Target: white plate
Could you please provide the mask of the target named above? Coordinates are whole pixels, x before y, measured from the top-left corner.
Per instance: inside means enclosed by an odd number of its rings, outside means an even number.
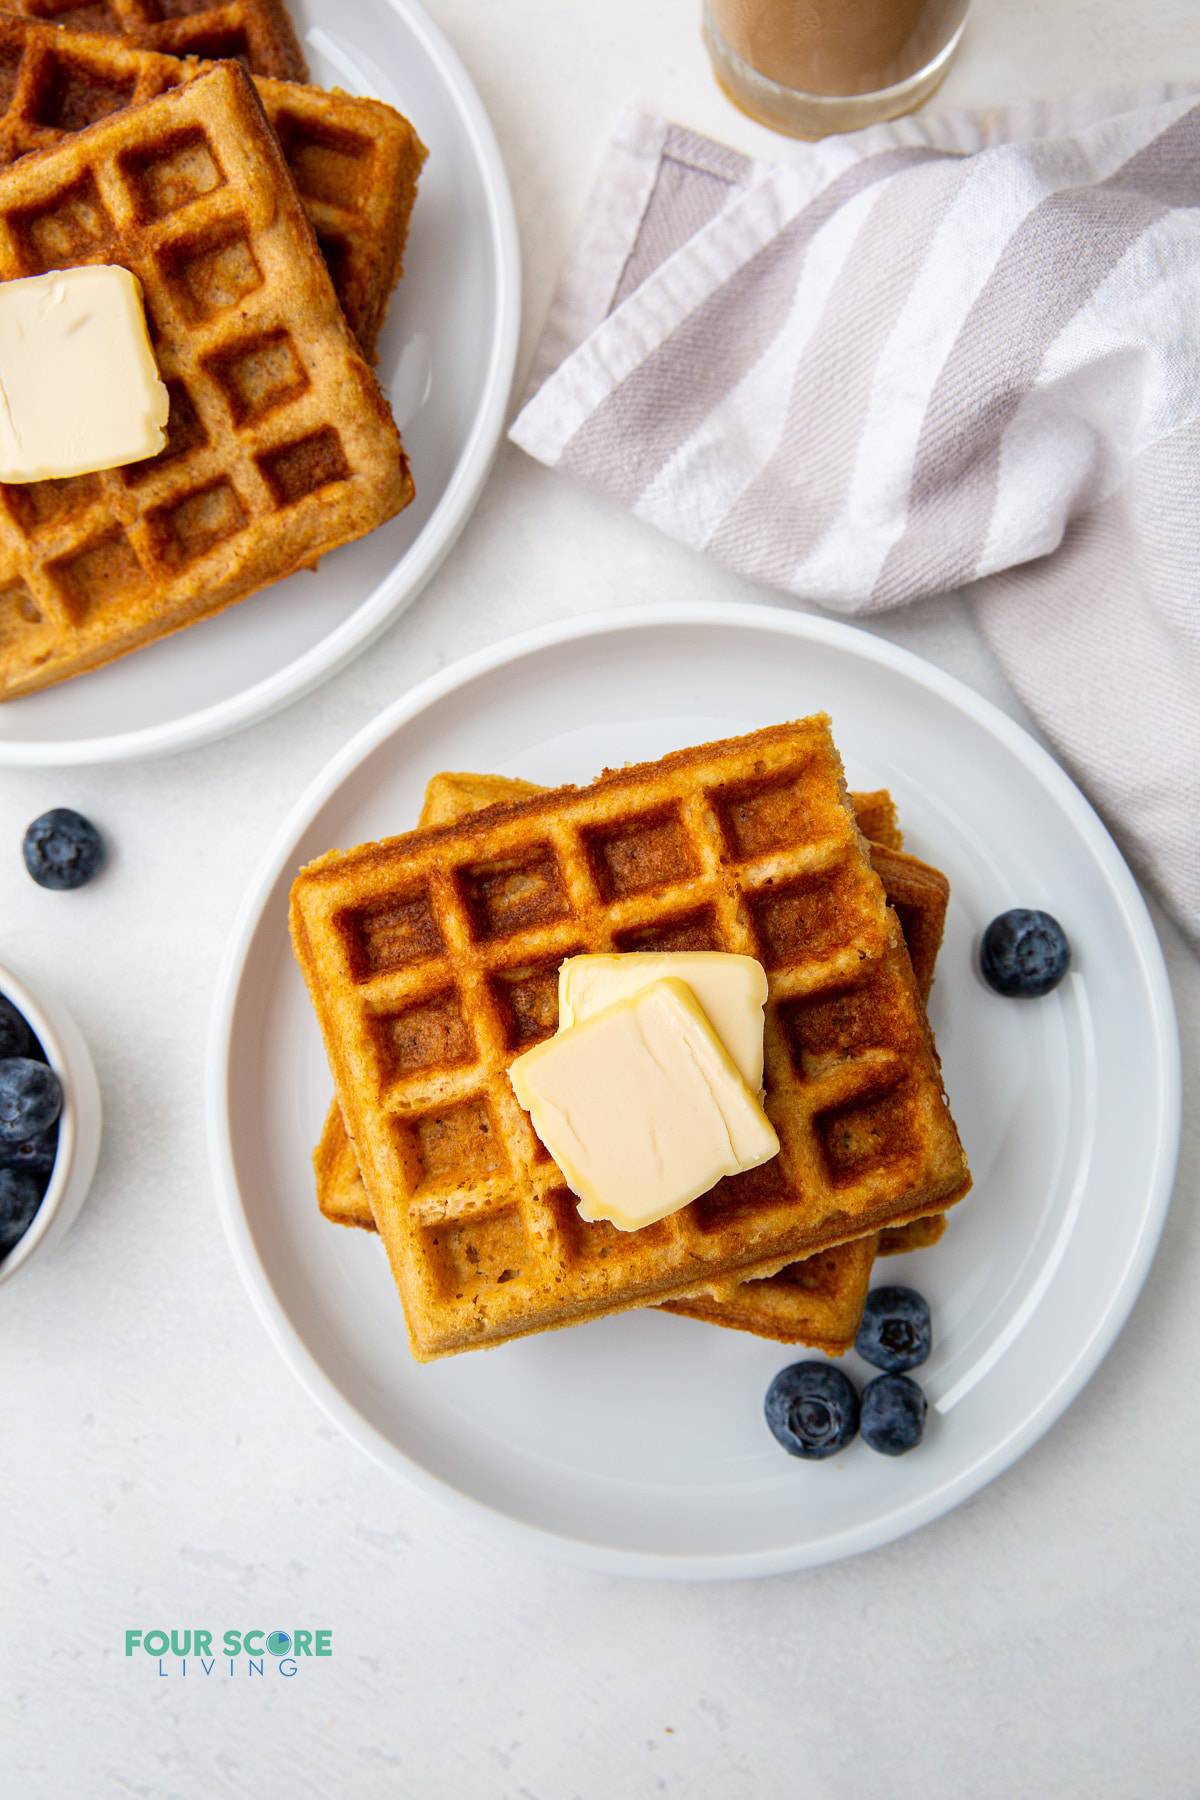
[[[251,1295],[288,1364],[333,1420],[382,1463],[590,1564],[657,1575],[759,1574],[819,1563],[876,1546],[947,1511],[1012,1462],[1067,1407],[1110,1346],[1146,1274],[1168,1201],[1180,1127],[1178,1053],[1172,1004],[1157,939],[1135,884],[1106,831],[1068,778],[1022,730],[960,683],[879,639],[831,622],[751,606],[605,617],[512,640],[429,681],[361,733],[299,803],[253,884],[219,986],[208,1073],[211,1140],[228,1237]],[[921,1377],[932,1407],[920,1452],[885,1460],[858,1443],[827,1465],[790,1460],[767,1434],[760,1408],[771,1375],[801,1352],[670,1316],[641,1311],[425,1367],[412,1363],[381,1247],[367,1235],[330,1226],[316,1214],[309,1157],[331,1093],[318,1033],[286,942],[286,892],[296,866],[326,849],[402,830],[416,818],[426,777],[438,768],[495,770],[551,783],[822,708],[830,711],[852,786],[893,790],[909,847],[947,870],[954,895],[931,1008],[951,1098],[977,1184],[936,1250],[887,1264],[887,1278],[912,1278],[933,1305],[937,1346]],[[1073,970],[1059,991],[1039,1001],[1001,1000],[975,973],[976,940],[989,918],[1015,903],[1046,907],[1062,919],[1074,946]]]
[[[411,456],[418,497],[402,515],[363,541],[327,556],[316,573],[302,573],[197,626],[102,670],[0,707],[0,765],[58,765],[121,760],[178,750],[224,736],[305,694],[362,650],[414,599],[453,543],[475,504],[501,433],[515,359],[520,307],[520,267],[514,213],[500,154],[481,103],[454,52],[414,0],[302,0],[293,9],[315,82],[389,100],[412,119],[429,149],[405,257],[405,269],[381,341],[378,369]]]

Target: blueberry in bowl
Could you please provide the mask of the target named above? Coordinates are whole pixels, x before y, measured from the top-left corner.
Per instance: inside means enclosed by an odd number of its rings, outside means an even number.
[[[0,1062],[0,1145],[13,1146],[44,1134],[54,1126],[62,1112],[63,1092],[59,1078],[46,1062],[29,1057],[13,1057]]]
[[[52,1173],[58,1152],[59,1129],[57,1121],[47,1131],[14,1143],[0,1142],[0,1169],[22,1170],[33,1175],[47,1177]]]
[[[33,1055],[36,1049],[35,1040],[26,1020],[6,996],[0,993],[0,1060]]]
[[[62,1082],[44,1059],[42,1048],[24,1018],[19,1014],[31,1055],[0,1058],[0,1263],[21,1240],[34,1221],[51,1182],[58,1151],[59,1123],[63,1102]]]
[[[984,932],[980,950],[980,967],[984,978],[995,991],[1007,997],[1040,997],[1058,987],[1068,971],[1071,960],[1070,946],[1063,928],[1052,915],[1036,909],[1014,908],[993,919]]]
[[[859,1397],[853,1383],[843,1372],[829,1364],[814,1360],[790,1365],[775,1376],[767,1392],[764,1409],[767,1423],[775,1438],[789,1454],[807,1460],[824,1460],[844,1448],[856,1435],[859,1425]]]
[[[56,891],[72,890],[87,885],[99,871],[105,859],[105,847],[99,831],[88,819],[73,809],[60,807],[42,814],[27,827],[22,846],[26,870],[40,887]]]
[[[42,1204],[45,1183],[32,1173],[0,1166],[0,1260],[21,1241]]]
[[[861,1396],[860,1427],[863,1442],[878,1453],[890,1456],[902,1455],[915,1448],[923,1437],[927,1406],[926,1398],[920,1386],[907,1375],[889,1372],[876,1377],[866,1385]]]
[[[874,1288],[868,1295],[855,1341],[855,1349],[862,1358],[873,1366],[888,1372],[899,1373],[919,1366],[929,1359],[932,1343],[932,1326],[929,1306],[922,1296],[910,1288],[895,1283]]]

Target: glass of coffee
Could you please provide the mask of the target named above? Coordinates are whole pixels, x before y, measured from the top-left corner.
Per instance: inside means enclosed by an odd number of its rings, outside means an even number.
[[[704,0],[704,35],[717,79],[730,98],[744,111],[773,128],[796,136],[812,138],[855,129],[908,112],[923,103],[940,85],[961,37],[970,0]]]

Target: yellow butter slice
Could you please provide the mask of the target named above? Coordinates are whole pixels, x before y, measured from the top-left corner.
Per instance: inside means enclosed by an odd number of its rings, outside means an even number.
[[[635,1231],[670,1215],[712,1188],[721,1178],[761,1165],[779,1152],[779,1142],[756,1093],[751,1090],[689,985],[673,977],[653,981],[531,1049],[511,1064],[509,1074],[516,1097],[580,1203],[580,1216],[589,1221],[607,1220],[624,1231]]]
[[[76,476],[135,463],[157,454],[165,447],[169,400],[148,338],[140,284],[130,270],[98,264],[0,283],[0,481],[22,483]]]
[[[656,981],[678,978],[687,984],[752,1092],[763,1089],[763,1011],[768,995],[767,977],[760,963],[750,956],[720,952],[636,952],[619,954],[586,954],[565,959],[559,970],[559,1031],[564,1031]]]

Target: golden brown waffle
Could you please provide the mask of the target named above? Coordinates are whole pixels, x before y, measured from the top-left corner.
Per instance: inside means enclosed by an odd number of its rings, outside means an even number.
[[[910,954],[922,999],[928,999],[949,896],[949,883],[939,871],[912,858],[878,854],[882,847],[873,843],[869,847],[873,865],[881,877],[888,903],[907,914],[920,950],[919,958]],[[330,1107],[314,1157],[319,1208],[332,1222],[374,1231],[374,1219],[336,1099]],[[428,780],[417,828],[423,829],[446,824],[493,805],[506,804],[547,790],[519,778],[476,773],[442,771]],[[897,1252],[936,1241],[944,1228],[944,1218],[937,1216],[885,1233],[887,1248]],[[896,819],[892,797],[885,792],[849,795],[861,830],[865,818],[874,823]]]
[[[879,1234],[879,1254],[885,1255],[902,1254],[931,1247],[939,1241],[945,1232],[947,1221],[945,1214],[933,1214],[900,1227],[890,1228]]]
[[[759,1282],[736,1284],[718,1300],[700,1297],[667,1304],[663,1309],[784,1341],[841,1353],[852,1345],[869,1285],[875,1254],[898,1254],[933,1245],[945,1231],[945,1215],[935,1215],[836,1248],[792,1265]],[[923,998],[928,998],[949,895],[949,884],[938,871],[909,857],[896,858],[872,843],[871,854],[890,904],[903,906],[929,959],[920,972],[913,964]],[[374,1219],[336,1098],[331,1104],[313,1160],[319,1209],[330,1222],[374,1231]],[[483,774],[439,772],[428,780],[418,825],[422,828],[448,823],[488,806],[518,799],[543,790],[524,780]],[[861,830],[865,819],[900,838],[894,804],[886,792],[850,795]]]
[[[138,47],[178,57],[197,57],[214,60],[237,59],[256,74],[294,81],[306,81],[308,69],[283,0],[224,0],[223,4],[205,6],[202,0],[65,0],[9,0],[8,11],[80,31],[111,36]]]
[[[898,820],[897,810],[890,792],[886,789],[856,793],[853,797],[859,828],[872,844],[897,851],[903,849],[903,839]]]
[[[375,1226],[353,1146],[344,1126],[340,1107],[335,1097],[330,1104],[319,1141],[313,1152],[313,1165],[318,1205],[323,1216],[332,1223],[374,1232]]]
[[[664,1309],[791,1343],[801,1343],[839,1353],[851,1347],[865,1301],[874,1254],[901,1254],[937,1243],[945,1228],[945,1214],[934,1214],[882,1232],[855,1245],[844,1244],[822,1255],[795,1263],[764,1279],[746,1282],[726,1291],[719,1300],[696,1296],[668,1304]],[[871,863],[882,882],[889,904],[899,917],[922,1001],[928,1001],[949,900],[949,884],[942,872],[886,844],[869,843]],[[860,830],[882,830],[893,844],[901,840],[896,811],[888,792],[851,795]]]
[[[159,365],[171,399],[167,448],[150,461],[97,475],[0,488],[0,699],[26,693],[99,665],[219,610],[369,531],[401,509],[413,495],[407,462],[384,397],[350,335],[274,137],[248,76],[229,62],[136,108],[127,109],[0,173],[0,279],[76,264],[116,262],[142,281]]]
[[[948,880],[940,871],[910,855],[872,842],[870,848],[872,865],[882,881],[889,902],[899,917],[920,991],[927,1002],[932,985],[935,966],[943,936],[950,892]]]
[[[813,719],[607,774],[587,789],[566,788],[474,815],[469,821],[326,857],[302,872],[292,891],[293,941],[320,1018],[342,1108],[402,1296],[416,1355],[426,1358],[770,1273],[798,1257],[938,1209],[959,1197],[969,1183],[903,940],[853,821],[826,719]],[[766,1019],[767,1109],[783,1143],[779,1159],[725,1183],[659,1225],[631,1234],[580,1221],[572,1199],[515,1101],[505,1072],[513,1056],[554,1029],[557,963],[577,950],[738,949],[764,961],[771,987]]]
[[[425,149],[408,120],[382,102],[260,77],[255,84],[313,227],[345,316],[368,359],[372,361],[392,290],[401,274],[403,251]],[[131,48],[117,39],[69,31],[31,19],[0,12],[0,166],[6,166],[28,152],[43,149],[129,105],[136,105],[204,72],[206,66]]]
[[[949,882],[940,871],[899,850],[900,834],[892,807],[893,842],[889,845],[871,843],[871,861],[899,918],[922,997],[928,1001],[943,935],[949,898]],[[943,1234],[946,1224],[945,1215],[932,1215],[903,1226],[887,1229],[880,1234],[879,1251],[885,1256],[933,1246]],[[878,826],[879,818],[868,810],[867,815]]]
[[[545,792],[539,785],[517,778],[467,772],[438,772],[428,781],[418,825],[422,829],[448,824],[496,804],[506,804]]]
[[[403,254],[419,179],[427,151],[409,121],[382,101],[273,80],[257,82],[266,114],[275,131],[345,313],[368,359],[374,362],[391,295],[402,273]]]
[[[785,1343],[798,1344],[839,1355],[852,1347],[862,1316],[879,1237],[871,1234],[797,1261],[764,1279],[742,1281],[723,1290],[719,1298],[700,1294],[663,1304],[658,1310]]]

